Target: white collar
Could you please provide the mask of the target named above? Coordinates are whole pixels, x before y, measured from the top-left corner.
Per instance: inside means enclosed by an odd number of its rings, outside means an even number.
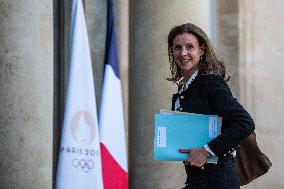
[[[180,92],[185,91],[192,82],[194,80],[198,74],[198,70],[196,70],[191,76],[188,80],[185,85],[185,89],[182,88],[180,91]]]

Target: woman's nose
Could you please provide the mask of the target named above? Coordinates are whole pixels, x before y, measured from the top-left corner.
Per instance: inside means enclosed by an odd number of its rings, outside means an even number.
[[[181,53],[182,57],[183,56],[187,55],[187,49],[186,48],[182,48]]]

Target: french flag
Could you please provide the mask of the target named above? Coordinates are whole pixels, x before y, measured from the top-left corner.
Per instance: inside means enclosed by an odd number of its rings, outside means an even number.
[[[122,95],[121,85],[116,44],[114,22],[113,5],[112,0],[108,0],[107,27],[107,34],[106,53],[104,77],[100,112],[99,117],[100,142],[101,146],[102,166],[104,189],[128,189],[128,172],[127,157],[124,125]]]

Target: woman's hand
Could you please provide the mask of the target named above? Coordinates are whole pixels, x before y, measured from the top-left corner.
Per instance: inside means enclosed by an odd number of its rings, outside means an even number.
[[[204,148],[200,148],[198,149],[179,149],[179,152],[182,153],[190,153],[186,161],[185,162],[186,165],[190,165],[189,164],[192,166],[201,167],[207,162],[208,156],[209,158],[211,154]]]

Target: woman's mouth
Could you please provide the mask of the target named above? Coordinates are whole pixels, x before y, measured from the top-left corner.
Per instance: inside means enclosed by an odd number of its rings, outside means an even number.
[[[179,59],[179,61],[183,64],[187,63],[191,60],[189,59]]]

